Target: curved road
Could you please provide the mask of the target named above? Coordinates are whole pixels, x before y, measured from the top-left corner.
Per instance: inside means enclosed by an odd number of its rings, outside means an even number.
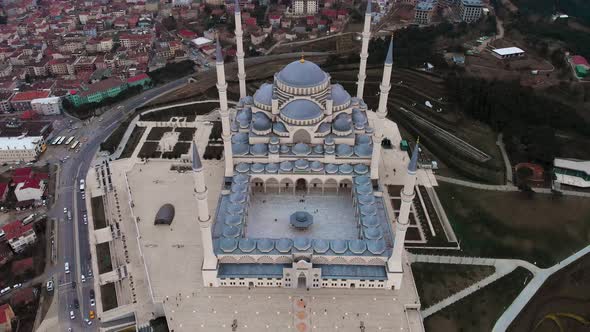
[[[78,135],[88,137],[88,141],[83,143],[78,153],[72,154],[70,159],[60,165],[55,203],[48,212],[48,216],[58,219],[57,227],[58,241],[58,258],[54,270],[57,271],[53,276],[58,294],[59,325],[61,330],[66,331],[70,327],[77,332],[81,329],[89,331],[98,329],[95,323],[89,326],[82,320],[88,317],[90,310],[96,310],[90,304],[90,293],[93,284],[88,277],[90,266],[90,252],[87,226],[82,221],[82,216],[86,210],[86,205],[79,191],[79,179],[85,179],[94,157],[100,145],[126,116],[136,108],[163,94],[185,85],[189,76],[185,76],[169,83],[149,90],[140,95],[136,96],[116,105],[102,115],[100,120],[95,120],[81,129]],[[64,207],[72,212],[72,221],[67,221],[64,212]],[[75,299],[79,300],[80,306],[78,310],[71,308]],[[67,261],[69,265],[70,273],[66,274],[63,267]],[[74,310],[75,320],[70,320],[70,310]],[[80,275],[84,275],[88,278],[85,283],[81,282]]]

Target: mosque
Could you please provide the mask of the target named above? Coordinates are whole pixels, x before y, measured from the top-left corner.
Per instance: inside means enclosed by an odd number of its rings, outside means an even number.
[[[193,143],[192,162],[204,259],[201,267],[205,287],[359,288],[401,289],[404,264],[404,241],[414,194],[419,149],[415,146],[411,158],[403,159],[407,172],[404,179],[399,214],[392,213],[391,202],[383,197],[385,188],[380,178],[379,169],[393,59],[393,38],[385,58],[378,108],[374,113],[363,100],[363,92],[370,34],[371,6],[367,6],[362,37],[361,59],[356,96],[351,96],[340,84],[332,84],[330,75],[314,63],[302,57],[286,66],[275,75],[272,83],[263,84],[252,96],[247,96],[240,9],[236,1],[235,18],[240,99],[235,109],[229,109],[223,58],[218,41],[216,53],[217,88],[219,92],[225,171],[223,186],[214,215],[209,213],[203,167],[197,149]]]

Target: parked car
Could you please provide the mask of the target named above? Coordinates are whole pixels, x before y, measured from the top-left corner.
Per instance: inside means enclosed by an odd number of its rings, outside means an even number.
[[[53,290],[53,286],[54,288],[53,281],[54,280],[49,280],[48,282],[47,280],[46,287],[48,292],[54,291]]]
[[[92,310],[90,310],[89,314],[89,318],[91,319],[95,319],[95,312]]]
[[[22,283],[18,283],[12,286],[14,287],[11,288],[15,289],[20,288],[22,287]]]
[[[71,310],[70,313],[70,319],[73,320],[75,319],[75,315],[73,310]]]
[[[3,295],[8,293],[13,289],[10,287],[5,287],[7,288],[2,288],[4,289],[0,290],[0,295]]]

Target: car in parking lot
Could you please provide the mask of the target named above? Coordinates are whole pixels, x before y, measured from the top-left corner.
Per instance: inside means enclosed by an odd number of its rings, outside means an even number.
[[[64,210],[64,214],[67,214],[68,210],[67,207],[64,207],[63,212]]]
[[[80,277],[82,283],[84,283],[86,280],[85,274],[84,276],[83,273]]]
[[[70,313],[70,319],[73,320],[75,319],[75,315],[73,310],[71,310]]]
[[[54,280],[49,280],[48,282],[47,280],[46,287],[48,292],[54,291],[53,290],[53,286],[54,288],[53,281]]]
[[[3,295],[8,293],[13,289],[10,287],[6,287],[0,290],[0,295]]]
[[[90,304],[91,306],[95,306],[95,299],[93,298],[90,299]]]
[[[95,319],[95,314],[94,310],[90,310],[89,313],[89,318],[91,319]]]
[[[79,303],[78,299],[74,299],[74,305],[75,309],[79,309]]]
[[[12,286],[14,287],[11,288],[15,289],[20,288],[22,287],[22,283],[18,283]]]

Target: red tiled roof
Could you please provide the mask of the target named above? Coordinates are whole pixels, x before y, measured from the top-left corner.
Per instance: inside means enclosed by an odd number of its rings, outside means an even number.
[[[572,57],[572,61],[574,64],[575,65],[581,65],[590,66],[590,65],[586,59],[582,56],[578,55],[576,55]]]
[[[34,258],[30,257],[28,258],[17,260],[12,262],[11,268],[11,272],[14,274],[21,274],[28,270],[29,270],[33,268],[33,259]]]
[[[22,190],[30,188],[36,189],[40,189],[41,187],[41,181],[38,179],[35,178],[24,181],[23,187],[22,185],[19,189],[20,190]]]
[[[8,318],[6,314],[7,309],[10,307],[9,304],[5,304],[1,306],[0,307],[0,324],[4,324],[8,322]]]
[[[12,178],[14,182],[18,182],[18,179],[25,178],[30,178],[32,174],[32,168],[30,167],[25,167],[21,168],[18,168],[14,170]]]
[[[2,229],[5,233],[6,239],[9,240],[20,237],[20,236],[29,231],[32,230],[32,224],[22,225],[22,223],[19,219],[15,221],[10,223],[2,227]]]
[[[139,81],[146,79],[149,79],[149,76],[147,74],[143,73],[136,75],[127,79],[127,82],[130,83],[136,82]]]
[[[20,92],[16,93],[14,97],[11,100],[11,102],[26,101],[28,101],[39,98],[44,98],[49,97],[50,93],[49,91],[26,91],[24,92]]]
[[[29,288],[24,288],[17,291],[13,293],[10,297],[10,301],[11,305],[16,306],[16,305],[25,304],[29,303],[35,300],[36,296],[35,291],[33,287],[27,287]]]
[[[179,35],[185,38],[197,37],[197,33],[194,32],[189,30],[183,29],[178,32]]]

